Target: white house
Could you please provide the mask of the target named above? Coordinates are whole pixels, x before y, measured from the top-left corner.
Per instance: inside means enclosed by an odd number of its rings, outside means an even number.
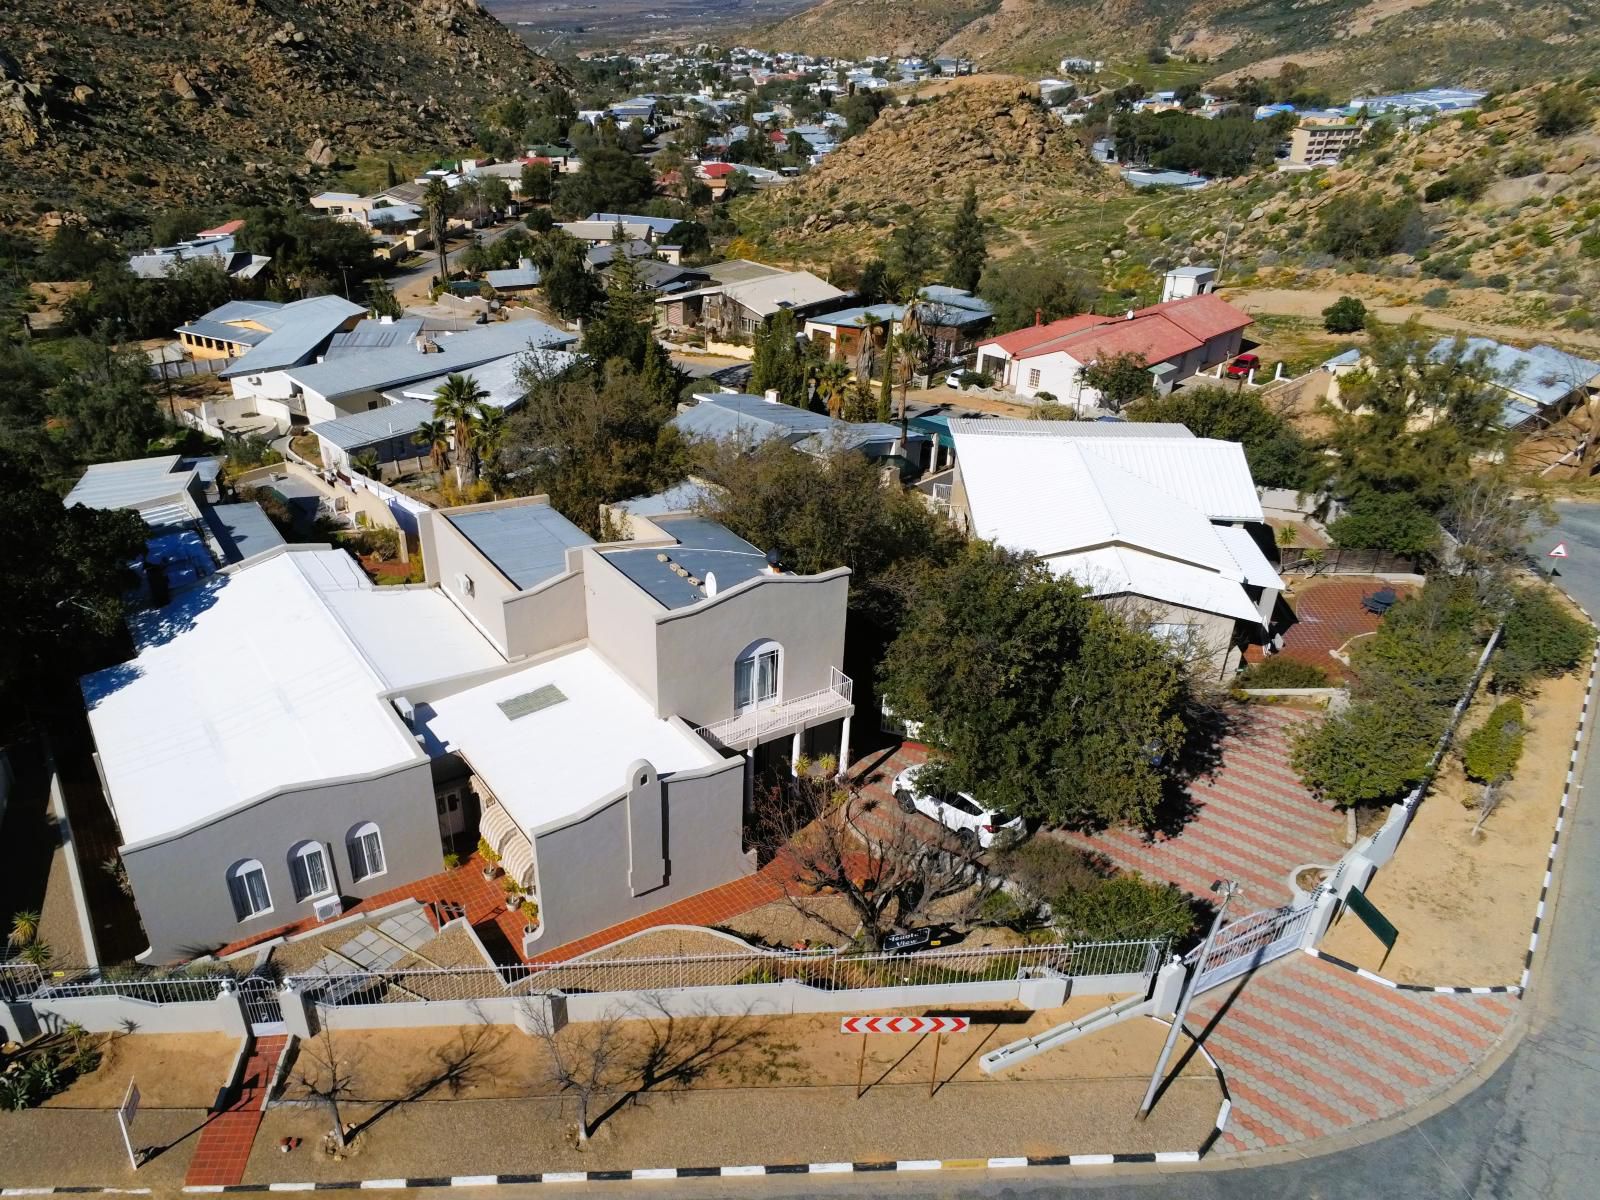
[[[1238,666],[1244,644],[1263,640],[1283,584],[1261,548],[1266,526],[1242,447],[1238,443],[1195,438],[1185,426],[1172,424],[951,419],[949,425],[957,451],[950,515],[974,534],[1037,557],[1056,574],[1074,579],[1097,597],[1125,605],[1129,617],[1211,663],[1220,679]]]

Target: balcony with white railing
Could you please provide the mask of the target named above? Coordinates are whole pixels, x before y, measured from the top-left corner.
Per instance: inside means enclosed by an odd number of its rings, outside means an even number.
[[[765,740],[853,713],[853,680],[835,668],[830,668],[830,679],[828,687],[786,701],[750,708],[728,719],[697,728],[695,732],[719,750],[742,750],[756,745]]]

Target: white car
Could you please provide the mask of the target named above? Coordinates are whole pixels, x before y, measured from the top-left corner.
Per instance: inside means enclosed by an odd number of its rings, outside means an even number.
[[[892,790],[898,806],[906,813],[921,812],[937,821],[965,843],[987,849],[998,841],[1020,835],[1024,826],[1022,819],[985,808],[968,793],[958,792],[935,794],[919,786],[918,780],[922,767],[914,765],[906,768],[897,774],[892,783]]]

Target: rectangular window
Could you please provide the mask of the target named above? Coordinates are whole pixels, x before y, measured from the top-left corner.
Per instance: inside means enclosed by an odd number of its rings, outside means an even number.
[[[263,870],[258,865],[244,869],[230,878],[237,918],[241,921],[271,910],[270,898]]]
[[[361,836],[358,843],[365,868],[363,877],[379,874],[384,871],[383,853],[379,836],[375,831],[369,831]]]
[[[1039,384],[1041,376],[1040,369],[1030,369],[1028,373],[1028,386],[1037,388]]]
[[[757,702],[766,703],[776,700],[778,691],[778,650],[768,650],[757,657]]]

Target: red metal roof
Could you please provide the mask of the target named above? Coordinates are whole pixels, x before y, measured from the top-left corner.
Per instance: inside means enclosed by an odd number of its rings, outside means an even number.
[[[1150,365],[1180,358],[1203,344],[1202,340],[1190,334],[1160,313],[1127,320],[1114,321],[1052,344],[1036,348],[1023,357],[1064,350],[1081,364],[1125,353],[1137,353]]]
[[[201,231],[194,236],[198,237],[207,237],[231,235],[239,231],[245,224],[244,219],[233,219],[210,229]]]
[[[1160,315],[1202,342],[1227,333],[1242,329],[1252,323],[1253,318],[1215,294],[1205,294],[1166,302],[1137,311],[1136,317]]]
[[[723,162],[711,162],[703,165],[700,170],[702,175],[707,178],[721,178],[732,174],[737,169],[734,165]]]
[[[1010,355],[1019,357],[1032,348],[1110,321],[1112,318],[1091,314],[1080,314],[1042,325],[1031,326],[979,342],[978,348],[995,347]]]

